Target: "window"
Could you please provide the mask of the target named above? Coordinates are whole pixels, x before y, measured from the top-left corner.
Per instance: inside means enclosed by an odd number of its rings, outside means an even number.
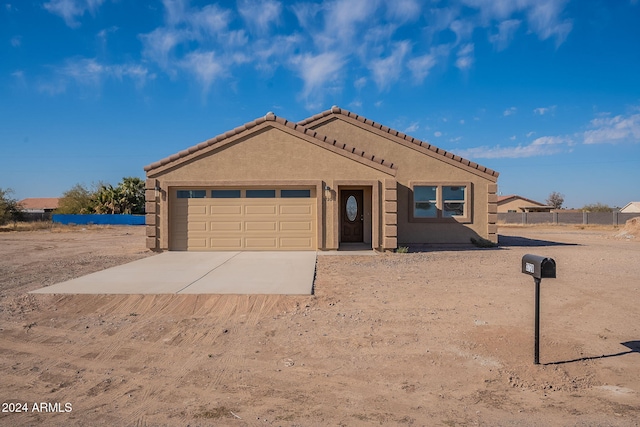
[[[443,198],[443,217],[464,216],[465,198],[465,186],[442,186]]]
[[[253,189],[255,190],[246,190],[246,197],[249,198],[275,198],[275,190],[257,190]]]
[[[206,196],[206,190],[178,190],[177,193],[177,198],[205,198]]]
[[[281,189],[281,197],[284,198],[310,198],[311,196],[311,191],[307,189],[308,190],[300,189],[293,189],[287,190],[283,189],[282,191]]]
[[[442,184],[422,183],[416,182],[410,184],[412,189],[410,200],[410,222],[444,222],[454,220],[458,222],[471,222],[470,195],[471,183],[450,183]]]
[[[240,198],[241,196],[241,191],[239,190],[212,190],[211,193],[211,197],[214,198]]]
[[[437,186],[416,186],[414,189],[414,217],[419,218],[436,218],[437,216]]]

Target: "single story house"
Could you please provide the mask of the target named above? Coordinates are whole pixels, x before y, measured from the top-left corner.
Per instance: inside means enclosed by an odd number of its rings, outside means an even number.
[[[620,212],[623,213],[640,213],[640,202],[630,202],[622,208],[621,208]]]
[[[497,243],[497,172],[348,111],[335,106],[296,124],[271,113],[145,167],[146,175],[146,201],[147,247],[153,250],[333,250],[353,245],[382,251],[413,244],[468,244],[471,238],[484,238]]]
[[[28,213],[48,213],[52,212],[58,208],[59,198],[27,198],[18,202],[18,204],[21,208],[23,212]]]
[[[509,195],[505,196],[498,196],[497,199],[498,213],[519,212],[550,212],[554,207],[517,195]]]

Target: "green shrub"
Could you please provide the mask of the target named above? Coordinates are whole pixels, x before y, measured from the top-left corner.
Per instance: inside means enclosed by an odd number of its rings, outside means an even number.
[[[492,241],[479,237],[478,239],[471,237],[470,240],[473,245],[480,248],[494,248],[498,246],[497,243],[492,242]]]

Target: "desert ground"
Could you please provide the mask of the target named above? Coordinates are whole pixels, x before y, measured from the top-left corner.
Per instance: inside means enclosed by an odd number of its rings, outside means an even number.
[[[0,234],[0,425],[36,425],[59,426],[344,426],[377,425],[440,426],[640,426],[640,235],[637,228],[539,226],[535,227],[500,227],[500,248],[423,248],[423,252],[380,254],[376,256],[318,256],[314,296],[213,295],[30,295],[28,291],[154,254],[144,250],[144,227],[72,227]],[[534,284],[532,278],[521,273],[521,257],[528,252],[555,258],[559,277],[541,281],[541,365],[533,365]]]

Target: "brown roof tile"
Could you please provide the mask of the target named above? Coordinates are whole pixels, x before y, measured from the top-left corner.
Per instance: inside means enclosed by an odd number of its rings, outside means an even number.
[[[496,178],[500,175],[498,172],[475,163],[453,154],[428,143],[395,130],[354,113],[336,106],[334,106],[330,109],[314,115],[297,123],[300,125],[305,126],[331,115],[342,115],[373,127],[392,136],[425,148],[438,154],[458,162],[469,168],[479,171]]]
[[[178,160],[196,152],[221,142],[236,135],[241,134],[259,125],[268,121],[272,121],[278,123],[317,140],[321,145],[326,144],[343,151],[347,154],[349,153],[361,157],[366,161],[370,161],[389,169],[393,170],[393,175],[398,168],[393,163],[377,157],[373,154],[367,153],[354,147],[349,146],[336,140],[320,134],[316,130],[309,129],[298,123],[292,122],[277,116],[273,112],[268,112],[265,116],[256,119],[243,125],[203,142],[165,158],[144,167],[144,171],[148,172]]]

